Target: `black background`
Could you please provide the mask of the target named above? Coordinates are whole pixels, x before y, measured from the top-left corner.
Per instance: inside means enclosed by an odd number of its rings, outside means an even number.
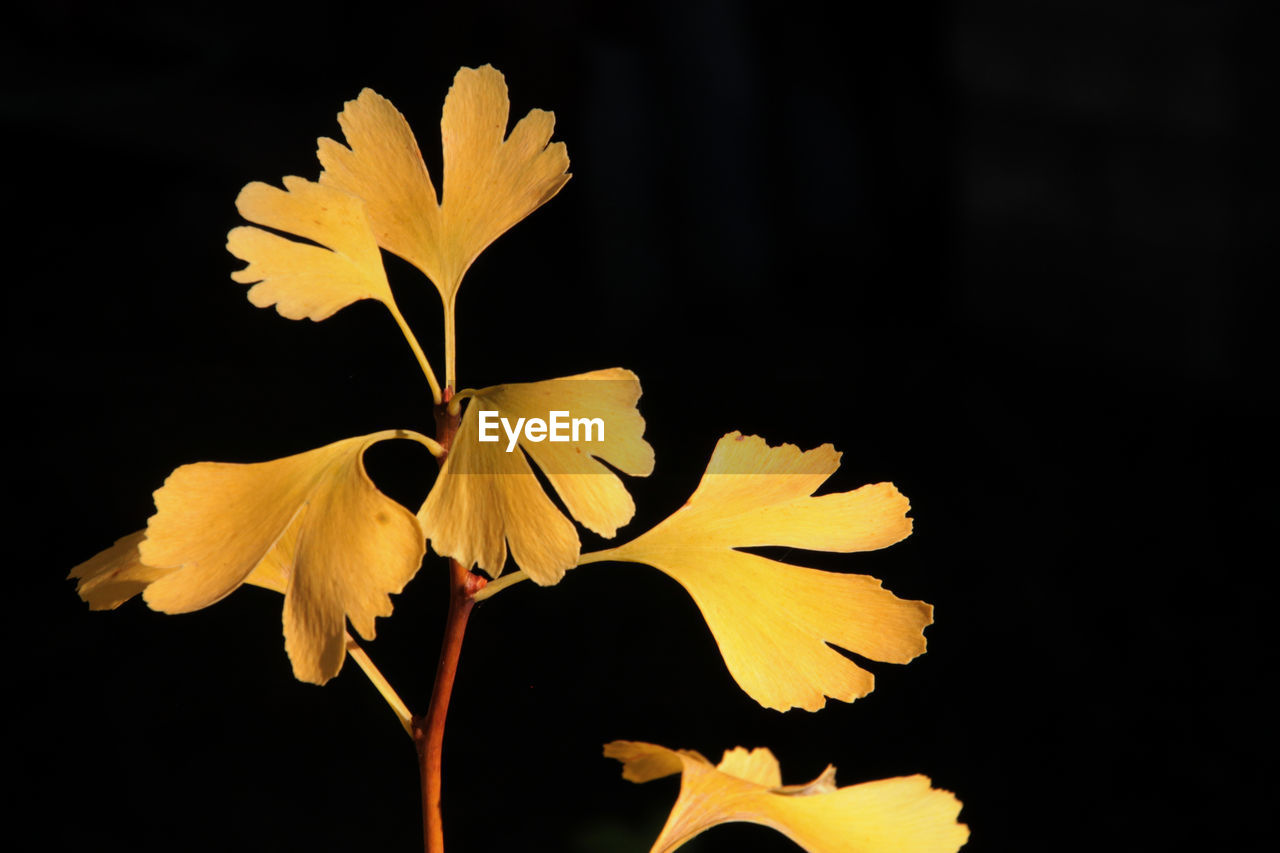
[[[575,174],[560,195],[494,244],[468,273],[460,301],[460,383],[476,387],[622,365],[639,373],[656,474],[628,482],[640,508],[628,536],[677,509],[693,488],[718,436],[734,428],[807,448],[830,441],[845,454],[831,489],[891,479],[912,499],[917,533],[892,549],[864,555],[789,554],[803,564],[876,575],[898,594],[937,605],[928,654],[907,666],[873,665],[879,689],[856,703],[782,715],[756,707],[732,682],[694,605],[674,581],[641,566],[600,565],[572,573],[557,589],[513,588],[474,612],[446,737],[444,814],[450,850],[646,850],[675,795],[675,781],[633,787],[598,752],[612,738],[645,740],[713,755],[738,744],[772,746],[790,782],[837,763],[842,784],[922,771],[963,799],[973,850],[1258,849],[1274,802],[1270,635],[1275,560],[1248,543],[1274,524],[1275,500],[1265,487],[1262,410],[1274,393],[1260,300],[1272,200],[1260,190],[1263,28],[1245,3],[924,3],[828,8],[813,4],[511,3],[406,7],[320,2],[295,10],[207,3],[129,11],[51,2],[7,22],[4,38],[9,372],[12,475],[8,776],[23,792],[12,804],[50,849],[124,843],[135,849],[416,849],[421,827],[411,744],[352,664],[322,690],[293,680],[280,636],[278,596],[249,588],[198,614],[164,617],[134,600],[113,613],[89,613],[64,577],[71,567],[146,522],[152,492],[176,465],[199,460],[262,461],[392,426],[431,430],[426,389],[403,341],[380,305],[362,302],[317,325],[249,306],[223,245],[245,182],[316,175],[315,137],[340,135],[334,114],[365,85],[389,97],[408,117],[437,176],[439,107],[457,66],[492,63],[508,76],[514,120],[535,106],[553,110]],[[368,649],[414,709],[425,706],[442,625],[445,585],[442,561],[431,555]],[[426,453],[399,441],[370,452],[370,470],[388,492],[415,508],[435,475]],[[439,366],[439,311],[434,289],[403,261],[386,259],[398,300]],[[791,850],[767,829],[730,826],[701,837],[689,850]]]

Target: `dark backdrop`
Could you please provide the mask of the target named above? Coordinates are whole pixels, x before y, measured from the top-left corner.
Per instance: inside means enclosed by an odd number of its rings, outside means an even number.
[[[912,499],[917,533],[891,550],[863,555],[791,554],[808,565],[874,574],[900,595],[937,605],[928,654],[906,667],[877,665],[878,690],[857,703],[783,715],[757,708],[731,681],[690,598],[664,575],[635,565],[583,568],[554,589],[515,588],[475,611],[447,733],[445,814],[450,850],[646,850],[676,793],[674,781],[634,787],[598,751],[616,737],[718,753],[732,745],[771,745],[792,782],[837,763],[843,784],[921,771],[962,798],[975,849],[1261,849],[1260,821],[1273,806],[1269,614],[1275,575],[1246,543],[1274,519],[1275,501],[1264,485],[1261,412],[1275,385],[1264,356],[1259,281],[1272,220],[1255,172],[1262,99],[1262,26],[1246,3],[877,4],[841,14],[816,4],[492,4],[404,7],[316,2],[298,11],[207,2],[129,12],[78,3],[43,3],[5,24],[4,61],[12,476],[8,773],[51,850],[122,842],[134,849],[416,849],[420,829],[413,749],[353,664],[323,690],[294,681],[280,639],[278,596],[248,588],[202,613],[168,618],[132,601],[115,613],[89,613],[64,578],[69,568],[146,522],[152,492],[176,465],[199,460],[261,461],[391,426],[431,429],[423,382],[383,308],[362,302],[317,325],[250,307],[223,246],[244,183],[317,173],[314,138],[339,133],[334,114],[365,85],[391,98],[411,121],[437,176],[439,108],[456,67],[492,63],[508,76],[514,114],[552,108],[575,175],[562,193],[483,254],[461,290],[461,384],[533,380],[621,364],[639,373],[657,473],[631,486],[642,531],[684,502],[719,436],[734,428],[808,448],[829,441],[846,454],[833,488],[891,479]],[[368,648],[414,708],[425,705],[443,617],[444,570],[431,556]],[[434,477],[427,455],[397,442],[369,454],[375,478],[414,508]],[[425,342],[439,340],[438,297],[406,263],[387,259],[398,300]],[[727,826],[700,838],[690,850],[791,849],[765,829]]]

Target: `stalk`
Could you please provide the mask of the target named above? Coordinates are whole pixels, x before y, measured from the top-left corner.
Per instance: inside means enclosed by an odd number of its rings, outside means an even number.
[[[425,853],[444,853],[443,826],[441,807],[443,738],[450,699],[469,615],[475,602],[474,594],[485,586],[486,579],[473,574],[452,558],[449,565],[450,597],[443,640],[430,702],[425,715],[415,715],[411,722],[411,731],[418,753],[422,800]],[[437,439],[444,453],[437,457],[437,462],[442,466],[460,423],[460,412],[451,412],[448,404],[454,392],[451,382],[443,390],[441,404],[436,407]]]
[[[442,751],[446,717],[468,618],[474,604],[473,593],[483,585],[484,580],[472,574],[454,560],[450,560],[450,598],[445,630],[430,703],[426,715],[413,717],[412,732],[418,754],[421,786],[425,853],[444,853],[442,814],[440,807],[442,778]]]

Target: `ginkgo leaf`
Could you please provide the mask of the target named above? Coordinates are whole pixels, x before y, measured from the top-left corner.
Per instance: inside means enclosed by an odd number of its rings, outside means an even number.
[[[155,494],[157,512],[150,520],[137,552],[142,564],[170,570],[148,584],[142,596],[153,609],[171,613],[188,612],[211,605],[248,580],[284,592],[283,635],[297,678],[322,684],[339,671],[345,654],[345,625],[347,618],[366,640],[375,637],[374,618],[391,614],[390,593],[399,593],[419,568],[426,546],[415,515],[377,490],[363,467],[363,452],[377,441],[406,435],[404,431],[387,431],[341,441],[291,457],[255,464],[200,463],[178,467]]]
[[[439,200],[413,134],[404,118],[387,99],[367,88],[345,106],[338,119],[348,145],[326,138],[319,139],[318,156],[324,170],[319,181],[364,199],[379,245],[418,267],[437,287],[446,305],[450,305],[470,264],[492,241],[555,195],[568,180],[568,155],[563,143],[550,143],[554,125],[554,113],[533,109],[505,137],[509,118],[509,101],[504,76],[489,65],[476,69],[460,68],[445,100],[441,123],[443,150],[443,194]]]
[[[256,227],[240,226],[229,231],[227,247],[234,256],[248,262],[248,266],[231,274],[234,281],[254,284],[247,296],[258,307],[274,306],[284,318],[324,320],[343,307],[362,299],[377,299],[396,311],[379,250],[361,199],[335,188],[291,176],[283,178],[284,190],[257,181],[246,185],[236,199],[237,209],[247,220],[321,244],[298,242]]]
[[[571,514],[593,531],[609,538],[634,515],[634,503],[622,482],[601,460],[632,476],[648,476],[654,465],[653,449],[643,440],[644,422],[635,407],[641,392],[637,377],[629,371],[613,368],[543,382],[506,384],[464,393],[471,398],[439,477],[417,516],[434,550],[469,567],[475,564],[495,578],[501,573],[509,548],[516,562],[537,584],[555,584],[577,560],[580,546],[576,530],[541,487],[522,449],[537,463]],[[582,431],[564,441],[533,441],[515,424],[534,417],[545,421],[557,410],[572,419],[598,420],[601,433]],[[495,424],[503,417],[520,438],[512,439],[505,426],[496,428],[497,441],[481,441],[480,413],[489,411]]]
[[[73,568],[68,577],[77,580],[77,594],[89,604],[91,610],[111,610],[143,591],[149,584],[175,570],[160,569],[143,564],[138,552],[138,547],[145,537],[147,531],[141,530],[119,539],[109,548]]]
[[[875,578],[802,568],[736,549],[762,545],[845,552],[879,549],[905,538],[912,531],[908,500],[890,483],[871,484],[850,492],[813,496],[813,492],[838,468],[840,455],[828,444],[804,453],[790,444],[771,449],[760,437],[730,433],[719,441],[700,484],[684,507],[649,531],[618,547],[581,556],[580,564],[609,560],[643,563],[659,569],[683,585],[700,608],[718,644],[731,675],[759,704],[782,711],[794,706],[816,711],[828,696],[849,702],[873,690],[874,676],[827,644],[831,643],[877,661],[905,663],[925,651],[924,627],[931,623],[931,605],[897,598]]]
[[[76,593],[90,605],[90,610],[111,610],[143,591],[154,581],[176,570],[176,568],[156,568],[142,563],[138,547],[147,536],[144,528],[120,539],[112,546],[73,568],[67,578],[77,580]],[[283,538],[261,563],[246,577],[244,582],[283,594],[286,590],[288,565],[292,559],[292,549]]]
[[[953,853],[968,841],[968,827],[956,821],[962,805],[949,791],[932,788],[929,778],[919,775],[887,779],[838,788],[835,783],[835,768],[829,766],[813,783],[781,787],[778,762],[768,749],[746,750],[740,747],[726,752],[718,767],[696,752],[670,749],[648,743],[616,741],[605,746],[604,755],[622,761],[624,778],[639,783],[678,773],[682,774],[679,796],[661,833],[651,849],[651,853],[671,852],[709,828],[728,822],[750,822],[775,829],[810,853]]]

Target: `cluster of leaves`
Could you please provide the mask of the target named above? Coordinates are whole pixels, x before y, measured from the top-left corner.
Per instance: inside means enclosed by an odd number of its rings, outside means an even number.
[[[507,134],[508,98],[502,74],[487,66],[459,71],[442,110],[443,193],[438,195],[408,123],[390,102],[367,88],[338,115],[346,142],[319,140],[320,179],[284,177],[283,188],[252,182],[238,195],[237,208],[250,223],[229,233],[228,250],[248,265],[233,274],[253,303],[292,319],[322,320],[358,299],[377,299],[389,309],[421,365],[439,415],[451,427],[435,439],[404,428],[355,437],[282,459],[253,464],[200,463],[178,467],[155,494],[156,511],[145,527],[72,570],[79,594],[95,609],[111,609],[139,593],[153,609],[177,614],[210,606],[246,582],[282,593],[285,647],[297,678],[321,685],[338,673],[353,643],[346,626],[373,640],[376,618],[392,613],[392,599],[419,570],[427,549],[495,578],[472,598],[486,598],[526,578],[550,587],[577,565],[622,561],[650,565],[680,582],[700,608],[734,679],[753,700],[776,710],[821,708],[829,697],[849,702],[873,690],[873,676],[832,646],[878,661],[905,663],[924,651],[931,606],[897,598],[873,578],[804,568],[741,550],[764,545],[845,553],[882,548],[910,535],[909,502],[889,482],[815,497],[840,462],[830,444],[807,451],[732,432],[719,441],[698,487],[683,507],[649,531],[613,548],[583,554],[574,521],[608,539],[634,515],[634,504],[617,473],[646,477],[655,463],[638,409],[640,386],[635,374],[617,367],[558,379],[455,392],[455,304],[460,283],[472,262],[493,240],[557,193],[569,178],[565,144],[551,141],[554,116],[534,109]],[[712,825],[741,819],[776,828],[810,851],[954,851],[968,838],[955,797],[920,775],[836,788],[833,767],[808,785],[782,786],[777,762],[767,749],[731,749],[715,767],[698,753],[618,740],[605,748],[633,782],[682,773],[680,796],[654,850],[671,850]],[[380,252],[390,251],[419,268],[438,289],[445,313],[445,383],[440,383],[394,301]],[[419,511],[412,512],[379,492],[364,470],[363,453],[376,442],[395,438],[419,441],[441,460],[440,472]],[[607,424],[604,440],[549,443],[520,438],[521,452],[478,439],[477,413],[483,409],[514,420],[563,409]],[[556,506],[535,475],[530,459],[539,467],[569,515]],[[500,578],[509,553],[519,570]]]

